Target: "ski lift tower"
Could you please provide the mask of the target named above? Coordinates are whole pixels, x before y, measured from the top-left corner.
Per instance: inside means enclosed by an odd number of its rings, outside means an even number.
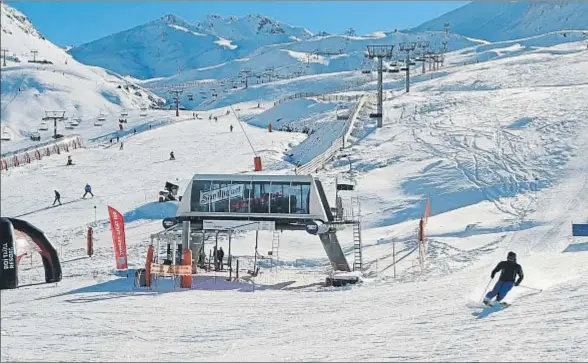
[[[180,95],[183,93],[183,89],[181,88],[173,88],[168,91],[173,95],[173,99],[175,103],[176,109],[176,117],[179,117],[179,111]]]
[[[409,93],[410,87],[409,88],[410,80],[410,52],[415,50],[418,43],[414,42],[405,42],[399,44],[399,50],[406,53],[406,92]]]
[[[6,53],[10,50],[3,48],[2,47],[1,51],[3,54],[3,65],[5,68],[7,64],[6,63]]]
[[[245,89],[249,88],[248,87],[248,80],[252,71],[250,68],[246,68],[248,69],[243,69],[239,72],[242,77],[244,78],[245,84]]]
[[[442,43],[443,46],[442,51],[441,65],[443,65],[445,56],[446,51],[447,53],[448,39],[450,27],[450,23],[445,23],[444,25],[444,29],[445,37]]]
[[[53,121],[54,125],[54,133],[53,138],[56,139],[58,138],[57,129],[57,121],[64,121],[68,119],[65,115],[66,111],[45,111],[45,117],[42,118],[43,121]]]
[[[430,42],[428,41],[418,41],[417,44],[417,46],[420,50],[420,59],[422,63],[422,74],[425,74],[425,61],[426,63],[425,55],[430,45]]]
[[[374,117],[377,118],[377,127],[381,129],[383,122],[383,105],[382,107],[383,99],[383,58],[390,59],[392,56],[394,45],[367,45],[368,52],[367,57],[371,59],[377,58],[378,62],[378,66],[377,70],[378,74],[378,81],[377,88],[378,92],[377,97],[377,111],[375,114],[371,114],[370,117]]]

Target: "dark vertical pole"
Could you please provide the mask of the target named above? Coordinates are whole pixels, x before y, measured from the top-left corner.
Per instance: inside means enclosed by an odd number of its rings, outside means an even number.
[[[229,248],[228,252],[229,260],[228,258],[229,270],[229,279],[232,279],[232,264],[231,245],[231,240],[232,230],[229,229]]]
[[[258,249],[258,234],[259,230],[256,230],[255,248],[254,263],[253,270],[254,275],[256,270],[256,265]]]
[[[218,254],[218,235],[219,233],[217,229],[215,237],[215,247]],[[217,265],[218,267],[217,260],[217,256],[215,255],[213,255],[214,263],[215,267],[215,271],[217,271],[218,270]]]
[[[381,128],[383,124],[383,57],[377,57],[378,65],[378,82],[377,86],[378,90],[377,97],[377,111],[378,115],[377,122],[377,128]]]
[[[409,93],[410,74],[410,68],[409,51],[407,51],[406,54],[406,92]]]

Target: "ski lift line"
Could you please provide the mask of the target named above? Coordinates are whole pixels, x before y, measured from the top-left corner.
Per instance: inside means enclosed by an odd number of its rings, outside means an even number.
[[[232,105],[230,105],[231,110],[235,116],[239,125],[241,128],[253,152],[256,157],[258,156],[257,153],[250,140],[242,125],[237,113],[234,110]]]
[[[190,88],[202,86],[215,85],[222,85],[227,84],[234,83],[234,80],[226,79],[219,79],[217,80],[198,80],[182,83],[177,84],[161,85],[149,86],[143,85],[142,87],[149,90],[161,89],[172,88]],[[300,64],[300,61],[294,61],[294,62],[277,67],[274,67],[274,71],[284,68]],[[257,75],[256,73],[252,77]]]
[[[2,108],[1,113],[5,113],[4,112],[6,109],[15,99],[21,92],[22,91],[18,91],[6,105]],[[21,74],[21,79],[18,88],[19,89],[21,88],[24,82],[25,74],[23,71]]]

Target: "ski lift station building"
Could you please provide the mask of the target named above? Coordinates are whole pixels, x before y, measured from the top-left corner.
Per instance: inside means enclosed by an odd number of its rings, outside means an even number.
[[[336,229],[332,226],[337,223],[329,205],[321,182],[310,175],[225,174],[196,174],[189,183],[183,195],[176,214],[176,221],[190,221],[191,229],[201,230],[218,228],[210,226],[236,226],[257,222],[268,222],[276,230],[305,230],[310,233],[318,235],[332,265],[338,270],[349,271],[350,268],[336,236]]]

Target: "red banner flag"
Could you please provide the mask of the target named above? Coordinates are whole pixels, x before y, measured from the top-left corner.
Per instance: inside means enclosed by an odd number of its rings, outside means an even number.
[[[112,233],[116,264],[116,268],[121,270],[127,269],[127,258],[125,237],[124,226],[124,218],[122,214],[112,207],[108,206],[108,209]]]

